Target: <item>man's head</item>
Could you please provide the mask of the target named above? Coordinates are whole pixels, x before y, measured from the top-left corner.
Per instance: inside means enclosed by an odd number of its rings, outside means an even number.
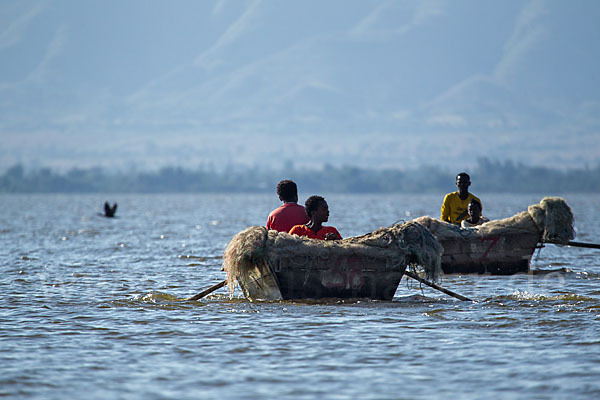
[[[311,219],[315,218],[319,222],[328,222],[329,212],[328,205],[324,198],[320,196],[315,195],[308,198],[305,203],[305,209],[307,214]]]
[[[459,193],[468,193],[468,189],[471,183],[470,181],[470,177],[467,173],[463,172],[460,172],[456,177],[456,185],[459,190]]]
[[[277,188],[277,193],[281,201],[288,202],[297,202],[298,200],[297,185],[293,181],[289,180],[283,180],[278,183]]]
[[[468,205],[468,213],[473,221],[478,221],[481,214],[482,207],[480,202],[475,199],[471,199],[471,200]]]

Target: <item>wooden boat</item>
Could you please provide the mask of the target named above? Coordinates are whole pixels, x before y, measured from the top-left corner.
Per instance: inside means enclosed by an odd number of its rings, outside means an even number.
[[[270,300],[348,298],[364,298],[378,300],[391,300],[408,264],[422,265],[431,279],[440,270],[440,259],[442,248],[430,232],[421,225],[411,222],[381,229],[369,234],[337,241],[324,241],[305,238],[274,231],[268,231],[263,227],[251,227],[237,234],[228,245],[224,258],[224,265],[230,290],[238,283],[247,298],[251,300]]]
[[[496,234],[479,233],[474,229],[462,229],[456,225],[426,217],[422,217],[415,220],[430,228],[444,249],[442,257],[441,268],[445,274],[462,273],[470,273],[502,275],[506,275],[529,271],[531,258],[536,248],[540,247],[541,236],[538,232],[516,231],[508,232],[500,235]]]
[[[509,218],[487,222],[474,228],[463,229],[458,226],[429,217],[418,218],[414,221],[428,228],[444,248],[441,264],[442,269],[446,274],[457,273],[470,273],[506,275],[529,271],[531,258],[536,249],[543,247],[543,243],[567,244],[574,236],[572,212],[562,198],[543,198],[539,204],[530,206],[527,210]]]

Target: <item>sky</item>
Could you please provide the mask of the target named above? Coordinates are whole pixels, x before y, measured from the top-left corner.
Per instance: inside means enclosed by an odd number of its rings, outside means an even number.
[[[339,0],[316,1],[240,0],[180,0],[172,2],[153,0],[40,0],[0,1],[0,171],[20,162],[24,166],[63,169],[96,167],[146,170],[169,166],[192,168],[200,166],[320,167],[326,165],[408,169],[430,165],[459,170],[472,168],[481,157],[563,169],[598,166],[600,156],[600,1],[508,0],[405,1]]]

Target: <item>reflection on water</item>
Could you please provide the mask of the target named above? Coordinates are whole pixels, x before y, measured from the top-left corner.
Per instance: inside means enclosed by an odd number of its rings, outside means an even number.
[[[5,212],[0,218],[1,287],[4,299],[0,304],[0,393],[10,398],[253,398],[272,397],[296,399],[331,398],[566,398],[595,398],[600,395],[598,345],[600,314],[600,250],[548,245],[533,256],[533,273],[508,276],[447,275],[440,284],[475,301],[464,303],[404,277],[392,302],[336,299],[317,301],[247,302],[238,291],[230,298],[225,287],[198,301],[183,300],[224,279],[221,263],[223,250],[232,236],[249,225],[262,225],[269,211],[279,204],[275,195],[120,195],[118,218],[108,219],[99,215],[105,197],[92,195],[1,196]],[[345,237],[364,233],[414,215],[439,215],[440,196],[378,195],[327,195],[331,212],[330,221]],[[577,241],[600,242],[600,211],[595,196],[564,196],[576,215]],[[499,218],[515,214],[544,196],[481,195],[488,218]]]

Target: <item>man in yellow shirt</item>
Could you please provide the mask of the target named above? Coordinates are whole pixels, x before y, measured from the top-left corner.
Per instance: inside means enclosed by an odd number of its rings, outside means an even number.
[[[441,220],[455,224],[460,224],[462,220],[466,219],[468,216],[468,205],[471,199],[476,199],[481,204],[479,198],[468,192],[468,189],[471,184],[469,174],[462,172],[456,176],[456,184],[458,191],[446,195],[441,208]]]

